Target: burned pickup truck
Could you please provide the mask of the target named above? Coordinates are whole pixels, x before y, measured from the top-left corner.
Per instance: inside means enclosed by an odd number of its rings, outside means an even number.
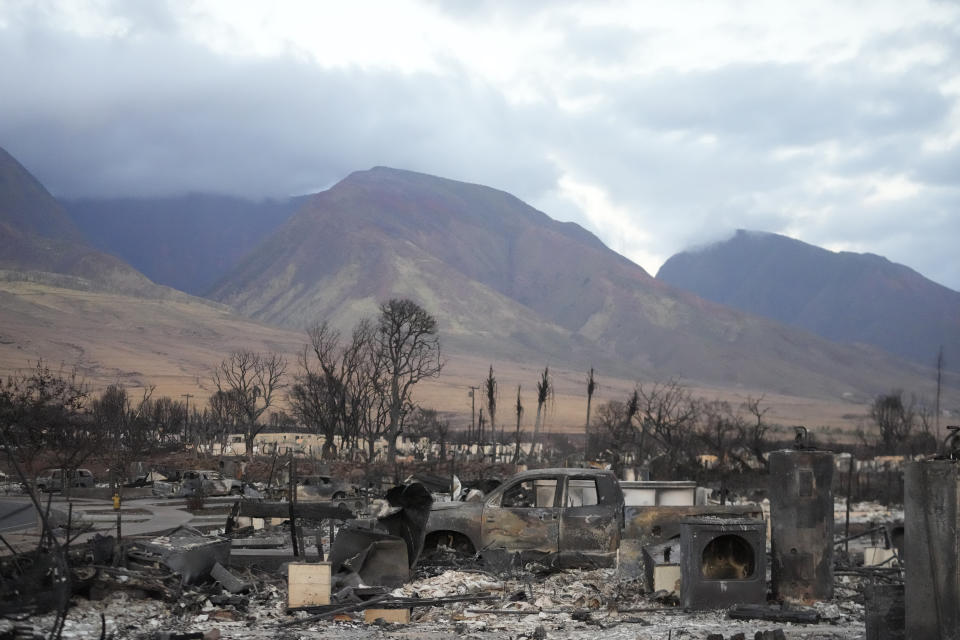
[[[443,546],[468,555],[478,554],[493,568],[505,568],[508,564],[544,560],[554,567],[586,567],[618,565],[627,572],[642,575],[644,571],[643,553],[645,548],[680,538],[682,523],[690,517],[764,518],[759,505],[719,505],[693,504],[693,488],[688,502],[673,500],[625,500],[623,487],[612,472],[591,469],[553,468],[519,473],[477,502],[434,502],[427,525],[424,549],[429,551]],[[686,483],[645,483],[649,485],[674,485]]]
[[[479,553],[488,562],[497,564],[517,558],[521,563],[545,557],[555,566],[612,566],[615,562],[624,523],[624,496],[615,475],[607,470],[556,468],[528,471],[516,475],[478,502],[434,502],[426,528],[425,550],[445,546],[467,554]]]

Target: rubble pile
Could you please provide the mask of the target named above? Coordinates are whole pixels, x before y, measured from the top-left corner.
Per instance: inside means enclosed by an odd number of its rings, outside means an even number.
[[[170,599],[158,593],[138,592],[137,588],[111,589],[102,601],[77,597],[63,628],[62,638],[91,638],[104,637],[152,640],[194,637],[252,639],[398,637],[450,638],[461,637],[494,638],[591,638],[602,632],[607,640],[722,637],[731,639],[741,632],[747,638],[780,630],[785,635],[768,637],[850,640],[862,637],[863,606],[842,599],[814,607],[820,621],[810,624],[730,619],[726,611],[690,612],[662,603],[663,594],[641,594],[640,589],[618,583],[613,570],[568,570],[551,575],[538,583],[533,573],[501,578],[478,571],[448,571],[440,575],[413,581],[389,593],[412,609],[409,626],[385,623],[366,625],[362,611],[351,611],[328,619],[306,622],[311,616],[307,611],[287,612],[285,583],[277,575],[249,574],[244,577],[254,586],[245,594],[232,594],[215,582],[186,587]],[[53,624],[55,613],[31,618],[29,624],[39,637]],[[124,585],[123,573],[110,578]],[[28,636],[22,623],[19,638]]]
[[[443,545],[428,549],[425,543],[433,497],[419,482],[390,488],[365,519],[339,501],[284,501],[238,496],[224,507],[220,526],[209,525],[220,514],[196,517],[205,527],[179,526],[149,535],[129,535],[121,539],[99,536],[61,546],[52,530],[45,532],[47,543],[29,553],[14,553],[0,561],[3,593],[18,600],[0,623],[0,640],[38,637],[167,640],[238,638],[282,640],[298,638],[530,638],[633,640],[788,638],[851,640],[862,638],[870,595],[880,585],[902,585],[899,550],[889,510],[856,504],[854,526],[833,539],[834,548],[888,549],[886,559],[864,567],[864,553],[837,554],[833,559],[832,596],[801,603],[768,600],[764,513],[757,508],[759,521],[744,519],[745,508],[685,506],[636,507],[655,519],[635,519],[649,555],[662,557],[662,567],[678,566],[683,556],[715,559],[740,560],[739,553],[760,553],[764,561],[752,576],[765,584],[759,600],[699,611],[681,606],[680,582],[651,580],[642,571],[626,572],[625,546],[615,547],[614,567],[572,568],[549,552],[531,560],[518,553],[504,563],[486,562],[483,549],[465,554]],[[720,543],[689,554],[690,541],[673,533],[687,523],[717,527]],[[614,507],[594,501],[585,520],[599,529],[608,523],[601,509]],[[523,541],[527,525],[510,528],[511,540]],[[293,598],[295,574],[304,590],[305,600]],[[711,578],[700,564],[693,566],[703,577],[718,582],[740,577]],[[731,543],[731,538],[754,541],[744,550]],[[752,561],[738,566],[745,578],[751,574]],[[712,514],[707,520],[689,517],[698,510]],[[537,522],[550,521],[550,511],[542,511]],[[835,508],[838,523],[845,508]],[[574,480],[585,482],[582,470]]]

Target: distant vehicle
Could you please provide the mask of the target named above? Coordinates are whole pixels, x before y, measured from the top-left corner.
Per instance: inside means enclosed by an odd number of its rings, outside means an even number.
[[[357,495],[358,491],[355,485],[340,479],[336,479],[326,475],[311,475],[298,478],[297,491],[297,500],[303,501],[338,500],[343,500]]]
[[[36,488],[42,491],[47,492],[62,491],[65,487],[65,480],[66,474],[63,469],[57,468],[46,470],[36,477],[35,484]],[[92,473],[89,469],[77,469],[73,472],[69,487],[76,487],[89,488],[95,485],[94,477]]]
[[[231,478],[226,478],[221,472],[212,470],[186,470],[178,473],[178,479],[172,482],[162,482],[158,481],[153,483],[153,495],[170,496],[180,496],[187,497],[201,493],[206,496],[242,495],[243,487],[241,481]]]
[[[187,489],[192,489],[192,493],[196,493],[197,489],[202,489],[203,494],[208,496],[219,495],[242,495],[242,484],[239,480],[232,478],[226,478],[220,471],[206,470],[188,470],[181,473],[181,484],[184,489],[184,494],[187,495]]]

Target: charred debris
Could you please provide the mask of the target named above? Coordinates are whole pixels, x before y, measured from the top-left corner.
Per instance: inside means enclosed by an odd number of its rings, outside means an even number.
[[[67,500],[35,491],[24,477],[22,495],[39,516],[34,535],[0,535],[0,638],[260,638],[332,633],[354,637],[411,624],[444,637],[489,633],[491,637],[570,638],[601,632],[613,638],[957,638],[957,542],[960,477],[955,454],[906,463],[906,525],[900,512],[850,502],[852,463],[831,453],[799,447],[770,454],[770,485],[761,499],[740,501],[726,494],[722,504],[693,482],[620,481],[609,471],[574,468],[534,469],[507,477],[480,477],[468,487],[457,478],[416,473],[400,481],[354,485],[327,474],[295,474],[295,464],[273,464],[268,482],[234,488],[223,476],[207,478],[218,485],[212,492],[200,473],[127,487],[122,504],[83,495]]]

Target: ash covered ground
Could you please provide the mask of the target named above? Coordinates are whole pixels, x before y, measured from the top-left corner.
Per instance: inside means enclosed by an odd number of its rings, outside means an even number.
[[[394,591],[393,595],[429,599],[456,596],[495,597],[482,600],[413,607],[410,624],[364,623],[362,612],[342,613],[334,620],[309,621],[309,612],[287,613],[286,585],[276,576],[251,576],[254,587],[250,593],[237,596],[211,585],[186,589],[174,602],[146,597],[141,589],[120,578],[103,600],[93,601],[77,596],[63,626],[62,638],[93,638],[140,639],[189,637],[192,632],[209,638],[267,639],[332,638],[543,638],[574,639],[603,637],[612,640],[707,638],[713,633],[729,638],[743,632],[745,638],[754,638],[758,632],[781,630],[786,638],[851,640],[864,637],[864,609],[859,588],[862,578],[838,577],[835,600],[813,606],[822,621],[812,624],[731,620],[725,611],[687,612],[670,605],[670,598],[664,594],[644,595],[638,582],[621,580],[614,569],[587,571],[571,570],[540,577],[532,574],[503,578],[478,571],[447,570],[437,575],[419,578]],[[55,624],[55,614],[32,617],[20,623],[22,628],[30,627],[38,634],[44,634]]]

